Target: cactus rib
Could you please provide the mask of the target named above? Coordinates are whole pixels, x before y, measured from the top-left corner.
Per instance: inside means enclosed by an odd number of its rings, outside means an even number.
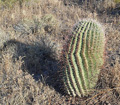
[[[73,35],[68,45],[68,50],[66,50],[65,55],[65,60],[66,64],[63,76],[65,88],[67,92],[67,94],[74,96],[79,96],[79,97],[87,95],[89,92],[95,85],[98,79],[98,76],[100,71],[100,67],[103,65],[104,61],[104,56],[105,38],[104,31],[102,30],[100,25],[92,20],[85,20],[81,21],[77,24],[72,33],[73,33]]]

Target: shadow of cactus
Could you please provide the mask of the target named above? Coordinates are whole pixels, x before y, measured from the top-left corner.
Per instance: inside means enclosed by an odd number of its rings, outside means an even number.
[[[22,57],[22,61],[24,62],[22,65],[22,69],[24,72],[28,72],[29,74],[33,76],[33,77],[36,81],[40,80],[44,83],[50,86],[51,87],[52,87],[57,91],[59,91],[59,82],[57,81],[59,68],[59,61],[55,59],[55,55],[52,53],[54,53],[51,48],[45,45],[44,40],[43,41],[43,45],[38,44],[40,43],[33,44],[35,45],[30,45],[19,42],[15,40],[10,40],[5,43],[4,42],[4,46],[1,51],[1,54],[5,54],[8,53],[12,55],[12,57],[13,61],[14,61],[20,57]]]

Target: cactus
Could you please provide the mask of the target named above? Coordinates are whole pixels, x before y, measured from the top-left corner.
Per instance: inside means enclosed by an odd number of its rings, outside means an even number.
[[[91,20],[82,20],[75,26],[72,33],[72,37],[70,40],[66,50],[65,51],[65,68],[63,71],[63,80],[66,93],[72,96],[78,96],[80,97],[88,95],[95,86],[97,82],[100,69],[104,63],[104,58],[105,40],[105,35],[101,25],[95,21]]]

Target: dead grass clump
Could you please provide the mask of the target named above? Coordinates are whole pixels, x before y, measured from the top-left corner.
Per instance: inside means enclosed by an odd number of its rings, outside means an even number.
[[[119,59],[120,59],[119,53],[120,49],[120,45],[119,47],[120,43],[120,32],[112,28],[107,28],[106,31],[106,35],[107,41],[106,48],[107,60],[108,64],[111,64],[109,65],[114,66],[116,60]]]
[[[112,0],[65,0],[64,3],[70,5],[70,4],[77,5],[75,4],[83,6],[83,8],[87,8],[91,10],[92,11],[96,10],[96,11],[104,13],[103,12],[116,8],[115,7],[116,3]]]
[[[23,2],[28,1],[30,0],[16,0],[18,1],[14,0],[0,0],[0,5],[4,6],[6,8],[12,8],[13,6],[13,4],[14,6],[16,2],[18,2],[21,6]]]
[[[44,32],[48,33],[53,34],[55,35],[56,33],[54,32],[59,32],[59,21],[53,16],[55,15],[50,14],[46,14],[46,15],[42,17],[38,26],[40,29],[40,33],[43,34]],[[43,33],[41,32],[42,30],[43,32]]]
[[[107,10],[108,11],[109,11],[115,8],[115,4],[113,0],[102,0],[104,1],[99,1],[96,3],[96,7],[98,11],[102,12]]]
[[[10,40],[10,35],[7,33],[2,29],[0,29],[0,49],[3,47],[5,42],[9,40]]]

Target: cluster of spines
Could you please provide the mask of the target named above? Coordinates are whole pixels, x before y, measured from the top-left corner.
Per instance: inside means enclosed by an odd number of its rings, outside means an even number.
[[[66,91],[67,91],[67,94],[74,96],[80,96],[78,97],[84,96],[89,93],[90,89],[92,89],[95,85],[97,81],[100,68],[103,65],[104,61],[104,55],[105,39],[104,32],[99,24],[93,21],[80,21],[79,24],[77,24],[73,31],[73,36],[69,42],[68,46],[68,50],[66,52],[65,57],[66,64],[65,69],[63,75],[63,79]]]

